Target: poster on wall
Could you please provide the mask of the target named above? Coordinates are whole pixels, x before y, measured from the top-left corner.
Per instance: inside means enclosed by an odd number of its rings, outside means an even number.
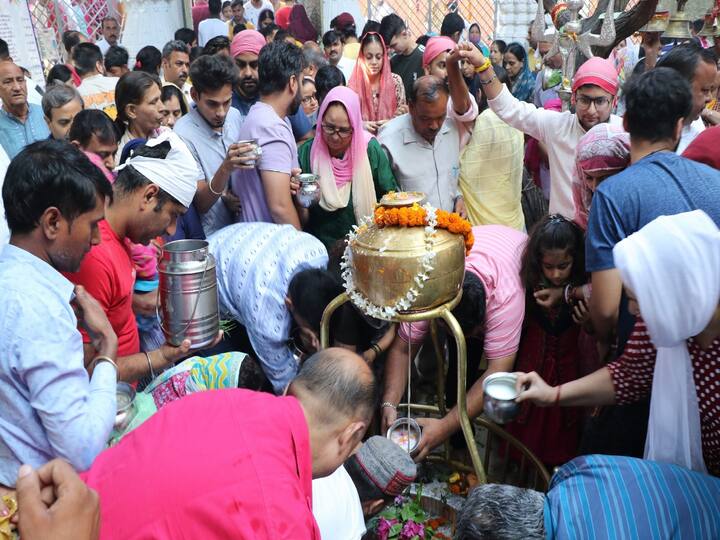
[[[44,78],[41,57],[32,22],[27,0],[0,0],[0,37],[8,43],[10,54],[15,63],[27,69],[32,75],[33,80],[43,82]]]

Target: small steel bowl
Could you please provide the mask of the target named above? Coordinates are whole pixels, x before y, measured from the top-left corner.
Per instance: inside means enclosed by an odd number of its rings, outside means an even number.
[[[318,203],[321,197],[321,189],[319,183],[319,175],[308,173],[304,173],[297,176],[301,185],[296,196],[298,203],[305,208],[309,208]]]
[[[516,388],[517,377],[515,374],[506,372],[498,372],[487,377],[483,383],[484,403],[484,413],[493,421],[500,424],[504,424],[513,420],[519,412],[520,406],[515,400],[518,395]]]
[[[401,417],[391,424],[387,431],[387,438],[394,442],[404,450],[406,450],[410,455],[414,454],[418,447],[422,437],[422,428],[413,418]],[[403,440],[408,432],[410,433],[410,437],[404,441]]]
[[[132,386],[124,382],[118,382],[116,389],[117,411],[114,424],[114,428],[119,431],[124,430],[130,423],[137,413],[135,402],[136,391]]]

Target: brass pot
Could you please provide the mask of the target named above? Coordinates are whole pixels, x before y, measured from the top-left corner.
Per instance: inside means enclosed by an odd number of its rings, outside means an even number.
[[[393,306],[406,295],[410,288],[415,288],[419,293],[408,312],[415,312],[434,308],[454,298],[461,289],[464,276],[465,260],[464,237],[438,228],[434,235],[433,249],[435,253],[428,279],[421,289],[414,280],[422,271],[422,261],[426,252],[424,227],[390,227],[380,228],[372,224],[360,231],[350,245],[352,277],[357,290],[373,303],[379,306]]]

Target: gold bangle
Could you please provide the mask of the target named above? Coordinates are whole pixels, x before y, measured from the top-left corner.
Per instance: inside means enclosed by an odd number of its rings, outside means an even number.
[[[94,358],[93,363],[93,370],[97,366],[98,362],[102,362],[102,361],[110,363],[115,369],[117,374],[119,371],[119,369],[115,361],[110,358],[110,357],[103,355],[99,355]]]
[[[490,68],[492,64],[489,58],[486,58],[484,63],[482,65],[475,68],[475,73],[481,73],[485,71]]]

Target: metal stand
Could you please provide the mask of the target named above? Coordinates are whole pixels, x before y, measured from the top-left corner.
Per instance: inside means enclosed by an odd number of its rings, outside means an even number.
[[[443,416],[447,415],[445,400],[445,368],[444,355],[438,337],[437,320],[441,319],[445,321],[456,342],[458,354],[457,399],[457,407],[460,424],[472,462],[472,467],[480,483],[486,483],[486,475],[473,434],[471,423],[468,415],[466,399],[467,365],[467,353],[465,337],[457,321],[450,311],[459,303],[462,294],[461,290],[454,299],[433,309],[397,315],[390,322],[407,323],[429,321],[437,365],[437,405],[413,404],[399,404],[398,409],[405,408]],[[346,293],[342,293],[326,306],[322,318],[320,340],[322,349],[329,347],[329,324],[333,313],[341,306],[350,300]],[[452,466],[465,470],[471,469],[464,463],[451,460],[449,442],[444,443],[444,454],[441,459]],[[439,458],[431,455],[428,459]]]

